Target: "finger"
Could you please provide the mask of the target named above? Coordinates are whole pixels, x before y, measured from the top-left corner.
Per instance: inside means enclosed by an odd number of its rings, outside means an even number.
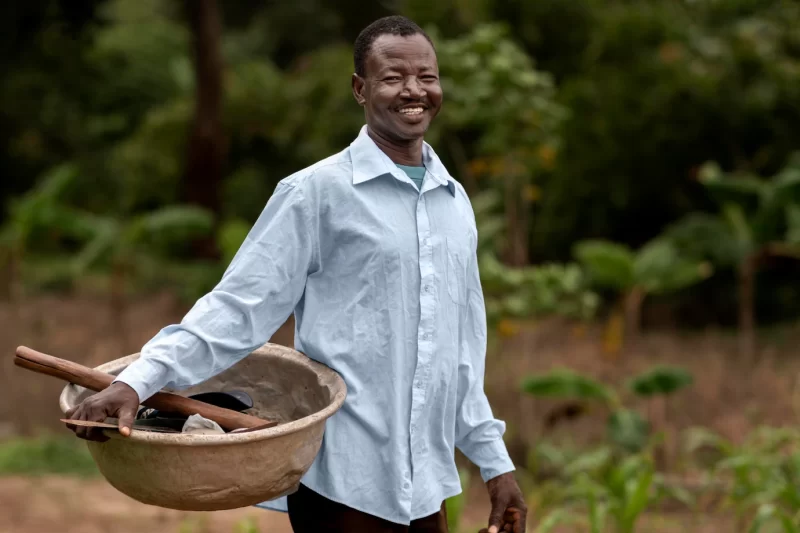
[[[119,412],[118,425],[120,434],[126,437],[130,435],[132,426],[136,415],[137,406],[123,406]]]
[[[497,503],[498,504],[493,504],[489,519],[489,533],[499,533],[503,525],[502,517],[503,517],[506,506],[504,502],[503,504]]]
[[[79,415],[79,407],[81,406],[77,406],[67,411],[66,418],[72,420],[77,420]],[[66,424],[67,428],[74,433],[77,434],[78,426],[70,424]]]
[[[78,437],[82,439],[88,439],[88,428],[84,426],[77,426],[75,432]],[[80,409],[74,415],[76,420],[88,420],[86,410],[82,404]]]

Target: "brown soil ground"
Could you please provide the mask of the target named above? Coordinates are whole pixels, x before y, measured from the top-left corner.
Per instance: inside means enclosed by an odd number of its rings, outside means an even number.
[[[680,365],[694,373],[695,384],[662,404],[630,403],[650,415],[671,438],[663,459],[664,466],[671,469],[678,454],[681,430],[701,424],[737,441],[758,425],[789,425],[797,421],[800,328],[783,328],[779,334],[763,334],[760,353],[753,361],[742,361],[736,354],[735,339],[715,330],[686,336],[671,331],[646,333],[637,345],[613,356],[604,352],[598,327],[579,329],[556,322],[527,325],[492,349],[487,364],[486,389],[496,415],[508,423],[507,443],[517,463],[523,463],[528,446],[542,439],[569,440],[581,445],[601,440],[606,414],[599,409],[554,430],[545,428],[547,415],[558,404],[526,397],[517,391],[523,375],[564,365],[612,384],[621,384],[629,377],[656,364]],[[126,338],[124,344],[115,336],[106,300],[88,297],[36,297],[16,306],[0,302],[0,390],[4,391],[0,405],[0,439],[14,434],[32,434],[42,430],[64,432],[56,400],[64,383],[14,367],[11,358],[17,345],[25,345],[44,352],[92,366],[136,351],[163,326],[180,320],[186,309],[166,293],[133,302],[125,316]],[[285,516],[257,509],[202,514],[174,512],[138,504],[99,480],[88,481],[54,477],[34,479],[0,478],[0,532],[77,531],[173,531],[182,533],[234,531],[237,521],[253,515],[262,531],[289,531]],[[647,517],[641,531],[734,532],[734,526],[716,517],[690,517],[678,514]],[[471,503],[465,518],[469,524],[481,524],[489,509],[482,486],[474,486],[469,491]],[[271,341],[291,346],[291,321],[275,334]]]

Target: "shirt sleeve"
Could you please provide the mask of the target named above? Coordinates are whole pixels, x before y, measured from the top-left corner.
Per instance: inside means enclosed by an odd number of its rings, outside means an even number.
[[[180,390],[200,383],[224,371],[267,342],[293,311],[303,293],[307,277],[313,268],[317,254],[316,224],[312,221],[311,210],[299,187],[285,182],[280,182],[261,214],[215,288],[197,301],[181,322],[164,328],[142,348],[140,357],[120,373],[116,379],[133,387],[142,402],[164,387]]]
[[[481,475],[484,481],[515,470],[504,442],[505,423],[494,418],[490,405],[484,391],[484,383],[487,337],[487,328],[485,306],[476,255],[474,248],[467,270],[467,305],[465,322],[461,328],[462,332],[458,378],[458,409],[456,421],[456,445],[470,461],[479,467]]]

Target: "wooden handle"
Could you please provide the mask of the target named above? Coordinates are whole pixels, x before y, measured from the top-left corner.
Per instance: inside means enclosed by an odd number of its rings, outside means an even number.
[[[229,431],[242,428],[268,428],[278,424],[274,421],[269,421],[247,414],[209,404],[168,392],[159,392],[142,402],[144,406],[162,411],[178,413],[187,416],[196,414],[216,422],[224,429]],[[21,345],[16,351],[15,365],[36,372],[52,376],[97,392],[101,391],[111,385],[115,377],[110,374],[86,367],[77,363],[41,353]]]

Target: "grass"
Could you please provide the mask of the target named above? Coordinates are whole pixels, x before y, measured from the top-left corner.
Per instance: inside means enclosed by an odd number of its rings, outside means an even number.
[[[49,475],[56,474],[86,477],[93,477],[99,474],[98,470],[84,443],[72,436],[67,437],[46,435],[34,438],[27,438],[17,437],[0,442],[0,476],[7,475]]]

